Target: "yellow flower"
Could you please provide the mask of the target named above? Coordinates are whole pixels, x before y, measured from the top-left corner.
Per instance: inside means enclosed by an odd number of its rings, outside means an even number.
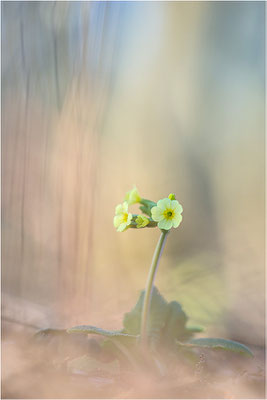
[[[126,193],[124,201],[125,200],[128,204],[129,205],[133,205],[131,204],[139,203],[141,199],[141,198],[137,189],[135,185],[134,188],[130,191]]]
[[[161,229],[168,230],[172,228],[172,227],[177,228],[182,221],[182,217],[181,212],[182,214],[183,209],[181,205],[177,200],[172,200],[168,198],[165,198],[158,201],[156,206],[151,209],[152,217],[154,221],[158,222],[158,227]]]
[[[149,224],[149,219],[144,216],[140,215],[138,215],[135,221],[136,221],[137,225],[137,228],[142,228]]]
[[[128,225],[130,225],[132,218],[132,214],[130,213],[128,213],[128,204],[126,201],[122,204],[117,205],[116,210],[115,208],[114,225],[117,230],[117,231],[122,232],[126,229]]]

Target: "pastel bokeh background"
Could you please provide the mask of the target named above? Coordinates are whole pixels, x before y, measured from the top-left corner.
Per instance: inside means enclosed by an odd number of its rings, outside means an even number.
[[[140,290],[144,287],[148,270],[159,233],[157,229],[131,230],[118,234],[113,227],[113,217],[116,204],[122,201],[126,191],[136,184],[142,196],[156,201],[173,192],[184,206],[183,223],[169,237],[156,281],[158,287],[168,300],[178,299],[194,322],[207,326],[207,332],[257,345],[264,345],[264,36],[264,2],[2,2],[2,281],[3,317],[41,327],[67,327],[73,324],[88,323],[106,328],[120,328],[123,313],[133,306]]]

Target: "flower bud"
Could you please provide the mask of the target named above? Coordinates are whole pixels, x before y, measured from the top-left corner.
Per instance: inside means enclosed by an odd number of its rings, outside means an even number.
[[[125,200],[128,204],[129,205],[135,204],[140,202],[141,198],[137,189],[135,185],[134,187],[131,191],[127,192],[125,196]]]
[[[138,215],[135,221],[137,225],[137,228],[143,228],[147,225],[148,225],[150,221],[149,220],[149,219],[144,216],[140,215]]]
[[[171,200],[176,200],[175,194],[171,193],[172,194],[169,194],[168,198]]]

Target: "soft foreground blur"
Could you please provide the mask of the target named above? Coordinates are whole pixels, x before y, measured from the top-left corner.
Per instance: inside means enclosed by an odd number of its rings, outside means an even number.
[[[150,369],[138,371],[120,367],[113,361],[105,363],[105,368],[100,370],[90,364],[86,364],[86,357],[84,349],[84,340],[70,344],[55,337],[38,341],[32,339],[33,331],[27,331],[8,327],[8,340],[4,340],[4,349],[2,362],[5,367],[2,372],[2,398],[71,398],[122,398],[126,399],[145,398],[164,398],[199,399],[203,398],[224,399],[239,399],[264,398],[264,357],[260,349],[253,347],[255,358],[248,358],[226,352],[217,352],[205,349],[198,353],[197,360],[194,365],[179,359],[174,363],[172,358],[166,358],[168,373],[162,376],[156,375]]]
[[[184,208],[182,225],[170,234],[155,283],[168,300],[179,300],[193,322],[207,326],[206,336],[224,337],[241,341],[253,347],[257,357],[253,362],[242,361],[242,368],[250,373],[263,367],[264,330],[264,3],[256,2],[2,2],[2,9],[2,275],[3,359],[2,370],[4,397],[130,397],[157,397],[151,387],[139,392],[124,391],[119,384],[113,392],[88,392],[87,382],[80,378],[65,392],[66,376],[54,377],[53,392],[35,376],[42,364],[34,365],[31,347],[23,341],[39,328],[55,327],[64,328],[83,323],[116,329],[121,327],[122,314],[133,306],[145,282],[154,249],[159,236],[158,229],[131,230],[118,234],[113,226],[114,208],[135,183],[142,196],[155,201],[174,192]],[[241,381],[236,391],[229,394],[226,382],[223,395],[239,398],[260,398],[261,392]],[[181,389],[168,392],[163,387],[161,397],[185,397]],[[239,361],[233,360],[230,370],[239,371]],[[189,379],[185,371],[180,379],[186,384]],[[17,381],[18,375],[24,377],[25,387]],[[230,365],[220,370],[222,378]],[[28,382],[40,382],[34,389]],[[16,378],[18,386],[12,386]]]

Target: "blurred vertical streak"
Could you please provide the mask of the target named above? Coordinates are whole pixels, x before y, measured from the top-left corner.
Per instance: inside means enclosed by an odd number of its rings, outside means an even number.
[[[22,189],[21,212],[21,264],[19,281],[20,289],[20,295],[23,295],[23,287],[24,277],[27,270],[25,263],[25,243],[24,239],[25,225],[25,216],[26,212],[25,205],[27,189],[27,163],[29,155],[28,142],[28,118],[29,114],[28,110],[29,106],[30,75],[29,70],[26,66],[25,52],[24,37],[24,28],[23,13],[22,4],[21,2],[20,13],[20,27],[21,49],[21,60],[22,70],[24,85],[25,96],[24,105],[24,112],[22,124],[22,133],[24,136],[23,163],[22,170]]]
[[[76,65],[77,72],[72,76],[71,83],[63,102],[55,134],[54,158],[55,165],[52,169],[52,178],[56,185],[58,209],[58,252],[59,286],[61,294],[62,309],[64,309],[65,319],[81,320],[83,315],[88,315],[92,290],[94,253],[93,248],[94,220],[96,193],[96,185],[98,176],[101,135],[109,93],[110,82],[112,78],[112,66],[117,32],[116,28],[119,15],[119,6],[110,6],[106,3],[80,3],[79,8],[79,29],[82,39],[80,64]]]
[[[119,36],[120,8],[121,8],[120,3],[110,4],[106,1],[103,18],[101,34],[99,42],[100,48],[98,61],[96,71],[96,79],[92,79],[92,93],[96,90],[95,86],[98,81],[100,84],[100,93],[98,105],[98,109],[96,112],[93,130],[102,134],[106,119],[108,104],[111,94],[111,89],[116,58],[118,51]],[[93,269],[86,268],[85,273],[85,284],[83,294],[86,304],[86,311],[88,310],[89,306],[88,300],[90,299],[89,294],[93,286],[88,284],[93,280]],[[92,183],[93,187],[92,194],[92,203],[94,206],[94,202],[97,198],[96,193],[97,187],[98,173],[97,162],[100,163],[100,155],[95,152],[93,157],[94,173],[94,177],[92,177]],[[92,255],[90,258],[90,252],[93,253],[93,236],[94,232],[93,227],[97,220],[95,217],[94,209],[92,206],[91,210],[90,221],[87,222],[91,224],[90,240],[91,246],[87,246],[87,256],[89,260],[93,261]],[[96,147],[99,151],[102,148],[101,143],[102,136],[98,134],[97,139],[98,142]]]
[[[43,2],[4,3],[3,44],[4,65],[2,69],[4,118],[3,127],[3,244],[4,248],[3,267],[3,288],[6,293],[38,303],[54,307],[62,324],[88,313],[92,288],[94,216],[101,136],[109,93],[120,5],[95,2]]]
[[[52,26],[53,49],[54,61],[55,81],[56,96],[58,112],[60,111],[60,93],[59,80],[58,61],[58,47],[57,36],[55,20],[55,13],[56,1],[54,1],[53,4],[52,22],[51,26]]]

